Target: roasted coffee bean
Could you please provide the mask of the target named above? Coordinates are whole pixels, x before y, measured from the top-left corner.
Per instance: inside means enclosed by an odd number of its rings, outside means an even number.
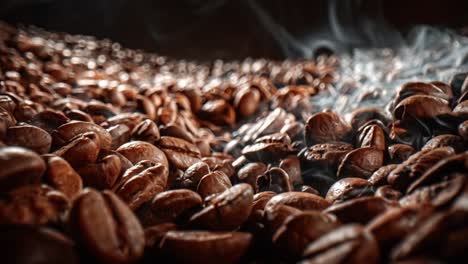
[[[337,176],[339,178],[350,177],[365,178],[369,178],[372,174],[375,171],[383,165],[384,159],[383,151],[374,148],[366,147],[353,150],[344,156],[338,169]]]
[[[290,146],[291,142],[289,137],[285,134],[277,133],[266,136],[260,138],[256,140],[254,144],[247,146],[242,150],[242,154],[249,160],[255,162],[263,162],[261,161],[272,162],[282,158],[288,155],[292,150]]]
[[[440,88],[433,84],[421,82],[410,82],[405,84],[399,89],[397,94],[395,98],[392,103],[392,110],[396,107],[403,101],[407,98],[417,95],[418,96],[432,96],[435,98],[440,98],[448,101],[452,98]]]
[[[405,161],[412,155],[416,152],[414,148],[412,146],[405,144],[395,144],[388,147],[388,151],[389,157],[392,163],[401,163]]]
[[[131,263],[137,260],[142,256],[145,244],[143,230],[135,215],[131,211],[116,195],[111,192],[107,191],[100,193],[92,189],[86,189],[74,202],[70,215],[70,225],[76,237],[84,248],[92,255],[102,262],[107,263]]]
[[[69,208],[69,201],[64,194],[45,185],[25,185],[6,193],[4,199],[0,200],[0,224],[16,224],[41,225],[51,223],[58,223],[65,213]]]
[[[114,150],[118,148],[129,141],[131,137],[131,132],[128,126],[124,124],[117,124],[106,129],[109,133],[111,136],[112,140],[111,149]]]
[[[135,164],[143,160],[148,160],[156,163],[160,163],[169,168],[169,163],[165,153],[155,146],[149,143],[142,141],[132,141],[127,143],[120,146],[116,151],[126,157],[130,161]]]
[[[229,178],[233,176],[235,174],[235,170],[232,165],[231,162],[233,162],[229,159],[222,159],[214,156],[217,153],[213,153],[213,156],[214,157],[206,157],[202,158],[202,161],[209,165],[210,171],[220,171],[226,174]]]
[[[320,194],[317,190],[312,187],[308,185],[300,185],[295,187],[294,191],[304,192],[313,194],[317,195],[321,195]]]
[[[449,147],[443,147],[439,148],[430,150],[423,150],[413,155],[407,160],[398,166],[388,175],[387,180],[389,184],[393,187],[398,190],[405,190],[413,181],[417,180],[430,168],[436,163],[445,157],[452,155],[454,152],[453,148]]]
[[[256,187],[258,192],[267,191],[272,191],[277,193],[288,192],[292,191],[293,189],[289,176],[282,168],[274,167],[265,172],[264,174],[257,178]]]
[[[77,167],[76,169],[79,174],[82,178],[85,185],[91,187],[98,189],[110,189],[115,184],[118,179],[120,175],[121,169],[121,162],[118,156],[114,154],[107,155],[101,155],[95,163],[89,163],[85,165]]]
[[[309,211],[289,217],[275,233],[272,239],[275,246],[294,258],[297,258],[301,256],[303,251],[309,243],[338,227],[340,224],[333,215],[325,214],[315,211]]]
[[[61,126],[62,125],[66,124],[69,120],[69,118],[62,113],[57,111],[51,110],[44,110],[33,117],[29,123],[34,126],[36,126],[44,130],[50,134],[52,134],[54,130]]]
[[[86,132],[94,132],[99,139],[101,143],[101,147],[104,149],[111,149],[112,139],[111,135],[105,129],[100,126],[90,122],[77,121],[73,121],[62,125],[55,130],[52,135],[54,144],[58,146],[62,146],[73,138],[77,136]]]
[[[136,210],[138,208],[144,203],[148,201],[157,194],[162,192],[167,189],[169,173],[168,168],[160,163],[154,163],[144,159],[127,170],[122,177],[114,186],[114,191],[132,210]]]
[[[288,175],[290,180],[291,185],[294,186],[299,185],[303,183],[301,167],[300,161],[298,157],[296,156],[289,156],[283,159],[282,159],[279,165],[279,168],[283,169]]]
[[[333,112],[322,112],[314,115],[310,117],[307,121],[305,125],[305,140],[308,146],[316,144],[339,141],[345,141],[348,139],[351,128],[343,121],[339,115]]]
[[[241,116],[247,117],[255,113],[259,105],[260,99],[260,93],[258,90],[254,89],[242,89],[237,92],[235,96],[234,102],[234,106],[236,110],[237,113]]]
[[[391,207],[382,197],[362,197],[353,199],[337,204],[331,206],[327,208],[324,212],[334,214],[341,222],[346,223],[360,223],[364,224],[368,222]]]
[[[39,155],[29,150],[19,147],[0,147],[0,167],[3,168],[0,174],[0,192],[7,191],[19,186],[36,183],[39,183],[46,169],[46,164]]]
[[[236,114],[234,108],[224,100],[212,100],[214,101],[209,101],[204,104],[203,105],[200,111],[200,116],[218,125],[230,125],[230,126],[234,124],[236,120]]]
[[[381,186],[386,185],[388,184],[387,179],[388,175],[399,165],[395,164],[388,164],[390,165],[383,166],[374,172],[368,180],[373,186],[377,187]]]
[[[441,147],[451,147],[456,151],[454,152],[458,153],[464,150],[464,143],[462,138],[458,136],[454,135],[447,134],[445,135],[441,135],[437,136],[426,142],[427,143],[423,146],[422,150],[431,149],[435,149]]]
[[[306,149],[302,150],[299,154],[304,164],[309,167],[316,167],[325,169],[334,168],[336,169],[340,163],[343,157],[353,149],[352,145],[347,143],[341,142],[337,142],[333,143],[327,143],[314,145]]]
[[[33,263],[43,263],[58,264],[63,263],[76,264],[80,263],[78,253],[74,242],[70,239],[59,232],[49,228],[26,225],[0,225],[0,231],[2,235],[0,238],[0,251],[2,255],[2,263],[16,263],[20,264]]]
[[[365,263],[379,263],[380,254],[377,242],[373,235],[361,226],[356,224],[349,224],[338,228],[322,236],[308,245],[303,254],[306,259],[300,263]]]
[[[448,104],[448,101],[442,98],[437,97],[428,95],[413,95],[403,100],[396,105],[393,114],[396,119],[400,120],[429,119],[433,118],[437,118],[445,114],[449,114],[451,110]]]
[[[210,200],[208,205],[204,209],[197,213],[191,218],[191,222],[196,225],[200,225],[206,228],[216,230],[232,230],[238,227],[246,221],[251,212],[253,204],[253,190],[251,186],[247,184],[238,184],[228,189]]]
[[[352,128],[356,131],[363,125],[369,121],[371,120],[375,120],[376,119],[381,121],[385,124],[389,122],[390,121],[388,117],[385,113],[385,112],[378,108],[359,108],[351,113],[349,117],[349,124],[350,122]]]
[[[358,145],[361,147],[371,147],[380,150],[384,151],[386,148],[385,139],[385,135],[383,130],[380,126],[376,125],[367,125],[358,131],[359,135],[358,140]]]
[[[216,194],[221,193],[229,189],[232,185],[229,179],[226,174],[220,171],[216,171],[209,173],[202,177],[199,182],[197,187],[197,191],[200,196],[204,199],[212,195]]]
[[[160,245],[162,251],[175,260],[184,263],[237,263],[240,258],[245,254],[250,245],[252,238],[252,234],[241,232],[220,232],[198,231],[169,231],[164,237]]]
[[[181,170],[185,170],[193,164],[200,161],[201,156],[200,152],[196,146],[184,140],[178,138],[172,137],[167,137],[164,136],[158,141],[158,145],[161,149],[166,155],[171,165]]]
[[[163,192],[155,195],[147,209],[146,207],[140,218],[141,221],[144,226],[149,226],[167,222],[179,222],[183,223],[188,221],[191,216],[197,209],[201,208],[203,202],[201,197],[196,193],[192,191],[184,189],[177,190],[172,190]]]
[[[191,143],[195,141],[194,137],[185,129],[180,126],[170,124],[160,128],[160,135],[162,136],[166,136],[179,138]]]
[[[385,185],[380,187],[375,191],[375,196],[384,198],[387,202],[397,201],[401,198],[402,194],[402,193],[394,189],[389,185]]]
[[[81,191],[83,187],[82,179],[79,174],[75,171],[67,161],[60,157],[56,156],[48,156],[50,157],[45,157],[47,165],[47,169],[44,175],[44,178],[47,183],[54,188],[60,191],[64,194],[70,199],[74,198]]]
[[[75,168],[79,167],[83,165],[91,163],[95,163],[98,158],[99,153],[101,145],[99,138],[94,132],[87,132],[78,135],[74,138],[72,138],[70,142],[66,145],[54,152],[54,154],[63,158],[66,160]]]
[[[375,193],[370,182],[364,179],[360,178],[343,178],[332,185],[328,191],[325,199],[331,203],[337,203],[352,199],[358,197],[367,196],[371,196]]]
[[[132,138],[136,140],[147,141],[145,142],[153,143],[159,140],[160,136],[160,133],[158,128],[156,124],[152,121],[148,119],[146,119],[140,123],[133,129],[132,134]]]
[[[257,183],[257,178],[262,175],[267,171],[267,165],[263,163],[259,162],[250,162],[252,163],[248,163],[240,169],[237,173],[237,177],[240,182],[247,183],[251,185],[254,189],[256,189]]]
[[[207,175],[210,171],[209,166],[204,162],[200,161],[200,162],[195,163],[186,169],[186,170],[183,175],[180,179],[177,179],[179,185],[183,188],[191,189],[192,190],[196,190],[199,183],[199,182],[203,176]]]
[[[468,120],[466,121],[465,121],[459,125],[458,130],[459,135],[466,141],[468,141]]]

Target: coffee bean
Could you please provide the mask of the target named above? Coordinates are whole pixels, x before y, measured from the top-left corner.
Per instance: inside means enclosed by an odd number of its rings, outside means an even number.
[[[215,171],[210,173],[209,173],[202,177],[199,182],[197,188],[197,193],[204,199],[212,195],[216,194],[221,193],[229,189],[232,185],[229,179],[226,174],[220,171]]]
[[[371,147],[380,150],[384,151],[386,149],[385,138],[386,140],[385,135],[383,130],[380,126],[376,125],[368,125],[364,127],[358,131],[359,135],[358,139],[358,143],[360,147]]]
[[[156,163],[160,163],[169,168],[169,163],[165,153],[157,147],[149,143],[142,141],[132,141],[127,143],[120,146],[116,151],[126,157],[130,161],[135,164],[143,160],[148,160]]]
[[[389,119],[385,112],[378,108],[360,108],[356,110],[355,110],[351,113],[350,114],[349,118],[351,126],[355,131],[370,120],[374,120],[376,119],[381,121],[385,124],[389,122]]]
[[[253,203],[253,190],[251,186],[247,184],[238,184],[226,190],[209,201],[208,205],[204,209],[192,216],[191,222],[196,225],[200,225],[206,228],[216,230],[232,230],[238,227],[246,221],[252,209]]]
[[[252,235],[248,233],[238,232],[220,232],[198,231],[169,231],[164,237],[160,244],[161,250],[179,262],[188,263],[217,263],[221,262],[226,263],[236,263],[245,253],[249,247],[252,239]],[[184,252],[184,254],[179,253]]]
[[[279,168],[283,169],[288,175],[290,180],[291,185],[294,186],[299,185],[303,183],[301,167],[299,158],[295,156],[289,156],[283,159],[282,159],[279,165]]]
[[[352,199],[358,197],[366,196],[370,196],[374,194],[374,191],[369,181],[359,178],[343,178],[332,185],[328,191],[325,199],[331,203],[337,203]]]
[[[248,163],[239,170],[237,174],[237,177],[240,182],[246,183],[250,184],[253,188],[256,188],[257,178],[263,174],[267,171],[267,167],[264,163],[258,162],[257,163],[251,162],[252,163]]]
[[[341,161],[343,157],[353,149],[352,145],[347,143],[338,142],[332,143],[318,144],[302,150],[299,154],[304,164],[309,167],[313,167],[336,170]]]
[[[388,184],[387,179],[388,175],[394,170],[396,169],[398,165],[396,164],[388,164],[390,165],[383,166],[374,172],[368,180],[373,186],[377,187],[381,186],[386,185]]]
[[[39,182],[46,169],[46,164],[39,155],[29,150],[19,147],[2,147],[0,150],[0,167],[3,168],[0,174],[0,192],[7,191],[20,186]]]
[[[195,163],[186,169],[186,170],[181,178],[177,180],[182,188],[188,188],[186,189],[196,190],[199,183],[199,182],[203,176],[207,175],[210,171],[209,166],[204,162],[200,161],[200,162]]]
[[[177,225],[173,223],[167,222],[169,223],[164,223],[155,225],[145,228],[144,232],[145,234],[145,243],[146,251],[151,250],[155,251],[158,250],[159,245],[161,241],[168,232],[171,231],[177,230]]]
[[[265,172],[264,174],[257,178],[256,187],[259,192],[264,191],[272,191],[277,193],[288,192],[293,190],[289,176],[282,168],[274,167]]]
[[[30,122],[31,125],[38,127],[46,131],[47,133],[52,134],[54,130],[61,126],[62,125],[66,124],[69,120],[69,118],[62,113],[57,111],[51,110],[44,110],[33,117]]]
[[[429,149],[434,149],[442,147],[452,147],[455,151],[457,153],[461,152],[464,148],[464,143],[462,138],[458,136],[449,134],[445,134],[447,135],[441,135],[437,136],[426,142],[427,143],[423,146],[422,150]]]
[[[413,95],[403,100],[397,104],[393,112],[394,117],[397,119],[402,120],[427,119],[436,118],[442,115],[450,113],[451,111],[447,100],[433,96],[425,95]]]
[[[357,198],[337,204],[331,206],[327,208],[324,212],[334,214],[341,222],[346,223],[360,223],[364,224],[368,222],[391,207],[385,200],[379,197],[374,197],[370,196],[368,197],[363,197]]]
[[[458,130],[459,135],[466,141],[464,142],[468,141],[468,120],[466,121],[465,121],[459,125]]]
[[[77,167],[76,169],[79,174],[82,178],[85,185],[91,187],[98,189],[110,189],[115,184],[118,179],[120,175],[121,169],[121,162],[118,156],[114,154],[107,155],[101,155],[95,163],[89,163],[85,165]]]
[[[128,126],[124,124],[117,124],[106,129],[109,133],[111,136],[112,140],[111,149],[114,150],[118,148],[122,145],[129,141],[131,137],[131,132]]]
[[[241,116],[247,117],[255,113],[259,105],[260,99],[260,93],[258,90],[254,89],[241,89],[236,93],[234,101],[234,106],[235,108],[237,113]]]
[[[201,154],[197,147],[190,143],[184,140],[178,138],[172,137],[167,137],[163,136],[158,142],[158,145],[161,149],[166,155],[171,165],[181,170],[185,170],[193,164],[201,160]]]
[[[256,140],[254,144],[245,147],[242,151],[242,153],[248,160],[256,162],[263,162],[261,161],[272,162],[282,158],[288,155],[292,150],[290,146],[291,142],[289,138],[286,134],[277,133],[262,137]]]
[[[104,263],[130,263],[136,261],[142,256],[145,244],[144,239],[144,233],[142,228],[136,217],[131,211],[116,195],[111,192],[107,191],[100,193],[92,189],[86,189],[74,202],[70,215],[70,223],[73,231],[83,247],[91,254]]]
[[[351,150],[342,160],[338,168],[337,177],[341,178],[345,177],[349,177],[368,178],[372,175],[372,173],[383,165],[384,159],[383,151],[373,148],[367,147]]]
[[[66,145],[54,152],[54,154],[63,158],[66,160],[75,168],[91,163],[95,163],[97,161],[101,144],[99,137],[93,132],[87,132],[78,135],[74,138],[72,138],[70,142]]]
[[[94,132],[99,139],[101,143],[101,147],[105,149],[111,149],[112,138],[108,131],[100,126],[90,122],[77,121],[73,121],[62,125],[55,130],[52,135],[53,139],[55,145],[61,146],[68,142],[73,138],[77,136],[86,132]]]
[[[412,155],[416,152],[414,148],[412,146],[405,144],[394,144],[388,147],[388,151],[389,157],[393,163],[401,163],[405,161]]]
[[[60,157],[56,156],[49,156],[51,157],[46,157],[47,169],[44,175],[45,181],[51,186],[60,191],[64,194],[70,199],[74,198],[78,193],[82,190],[83,186],[82,180],[80,176],[71,166],[67,161]]]
[[[322,112],[314,115],[310,117],[307,121],[305,125],[305,140],[308,146],[324,143],[338,141],[346,141],[349,135],[351,128],[343,121],[339,115],[333,112]]]
[[[138,140],[145,141],[151,143],[158,141],[160,137],[160,133],[158,128],[156,124],[152,121],[148,119],[146,119],[140,123],[133,129],[132,133],[132,137],[134,140]]]
[[[375,196],[384,198],[387,202],[397,201],[401,198],[402,194],[402,193],[394,189],[389,185],[385,185],[380,187],[375,191]]]

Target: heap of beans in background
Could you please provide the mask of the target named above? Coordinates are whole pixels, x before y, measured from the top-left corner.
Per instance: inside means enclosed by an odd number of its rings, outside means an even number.
[[[397,263],[420,263],[461,260],[468,257],[468,151],[468,74],[456,74],[450,83],[408,83],[401,87],[388,109],[360,108],[344,117],[328,109],[314,109],[310,99],[335,82],[335,58],[320,58],[316,61],[290,61],[281,63],[264,60],[203,63],[170,60],[164,57],[125,49],[116,43],[89,37],[45,32],[36,28],[18,29],[2,24],[0,30],[0,247],[3,263],[146,263],[163,262],[200,263]]]

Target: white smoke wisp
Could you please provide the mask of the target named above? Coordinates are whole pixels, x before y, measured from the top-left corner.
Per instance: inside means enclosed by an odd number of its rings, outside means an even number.
[[[412,30],[409,34],[405,45],[397,49],[384,48],[378,49],[355,49],[349,54],[342,54],[338,71],[338,82],[329,90],[312,99],[317,110],[328,108],[333,109],[339,113],[345,114],[359,107],[379,107],[384,108],[392,99],[397,90],[405,83],[415,81],[429,82],[434,81],[448,82],[455,73],[468,71],[468,38],[447,30],[443,30],[425,26],[420,26]]]

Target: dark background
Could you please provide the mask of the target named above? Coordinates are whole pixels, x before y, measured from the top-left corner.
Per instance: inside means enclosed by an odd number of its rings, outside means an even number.
[[[0,19],[12,23],[33,24],[50,30],[93,35],[110,38],[132,48],[139,48],[178,58],[199,59],[241,59],[247,56],[277,58],[309,56],[302,49],[319,40],[329,44],[330,49],[343,50],[358,46],[384,46],[393,41],[397,41],[396,31],[403,35],[415,24],[425,24],[447,27],[458,30],[468,25],[468,0],[408,0],[404,1],[396,0],[317,1],[305,0],[177,0],[169,1],[147,0],[0,0]],[[330,26],[330,5],[333,1],[335,5],[334,14],[337,14],[341,35],[337,37],[337,29]],[[258,14],[258,9],[273,22],[274,26],[265,24],[265,18]],[[252,4],[258,8],[253,10]]]

